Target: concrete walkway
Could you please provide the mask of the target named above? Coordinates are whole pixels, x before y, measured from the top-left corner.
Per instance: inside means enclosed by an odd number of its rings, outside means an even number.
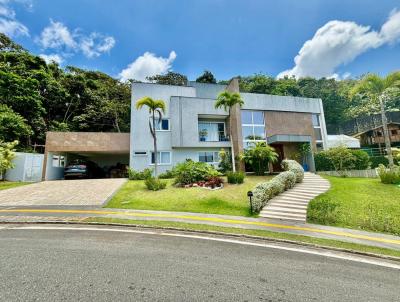
[[[327,191],[330,187],[329,181],[315,174],[306,171],[303,182],[296,185],[291,189],[281,194],[270,200],[260,213],[260,216],[266,218],[288,220],[293,221],[306,222],[306,216],[308,203],[317,196]]]
[[[111,179],[93,179],[71,180],[45,181],[0,191],[0,206],[46,206],[50,205],[55,206],[102,206],[126,181],[126,179],[115,178]]]
[[[85,222],[86,218],[95,217],[99,217],[138,220],[168,221],[200,224],[247,229],[254,229],[294,234],[329,239],[393,249],[400,250],[400,237],[389,235],[342,228],[310,224],[293,221],[285,221],[260,218],[249,218],[245,217],[194,213],[157,211],[131,210],[98,208],[76,207],[58,207],[12,208],[0,207],[0,222],[5,222],[9,223],[16,222]]]

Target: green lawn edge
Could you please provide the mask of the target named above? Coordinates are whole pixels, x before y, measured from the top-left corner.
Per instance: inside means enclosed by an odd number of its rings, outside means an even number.
[[[400,258],[400,251],[390,249],[371,246],[335,240],[319,238],[301,235],[261,230],[247,229],[199,224],[186,223],[166,221],[148,220],[136,220],[100,217],[90,217],[80,221],[87,223],[122,224],[136,226],[159,227],[179,229],[180,230],[199,231],[218,232],[227,234],[255,236],[267,239],[272,239],[292,241],[302,243],[316,245],[321,247],[341,249],[356,252],[395,257]]]
[[[18,182],[4,181],[0,181],[0,190],[4,190],[13,188],[21,186],[30,184],[31,183],[22,182]]]

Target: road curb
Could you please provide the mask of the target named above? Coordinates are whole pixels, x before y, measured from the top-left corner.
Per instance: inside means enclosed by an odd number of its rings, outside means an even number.
[[[202,234],[228,237],[250,239],[260,241],[269,242],[284,243],[299,246],[310,247],[352,254],[357,255],[370,257],[400,262],[400,257],[384,255],[354,250],[350,249],[333,247],[315,244],[284,239],[266,237],[260,236],[222,232],[202,230],[196,230],[181,228],[171,227],[153,226],[137,224],[110,223],[100,222],[65,221],[47,221],[25,222],[21,221],[15,222],[10,222],[0,221],[0,224],[58,224],[81,225],[117,226],[120,227],[137,228],[159,230],[167,230],[193,234]]]

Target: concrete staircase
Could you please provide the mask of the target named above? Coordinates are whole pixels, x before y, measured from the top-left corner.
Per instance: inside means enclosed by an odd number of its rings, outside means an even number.
[[[277,196],[270,200],[260,213],[260,217],[275,219],[289,220],[293,221],[306,222],[306,215],[308,203],[317,196],[327,191],[330,187],[330,182],[316,174],[306,172],[302,183],[297,184],[291,189]]]

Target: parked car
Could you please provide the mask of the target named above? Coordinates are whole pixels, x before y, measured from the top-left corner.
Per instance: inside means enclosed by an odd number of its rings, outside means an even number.
[[[71,161],[65,168],[64,171],[64,179],[83,178],[101,178],[105,176],[105,174],[103,170],[95,163],[91,161],[80,159],[79,159]]]

